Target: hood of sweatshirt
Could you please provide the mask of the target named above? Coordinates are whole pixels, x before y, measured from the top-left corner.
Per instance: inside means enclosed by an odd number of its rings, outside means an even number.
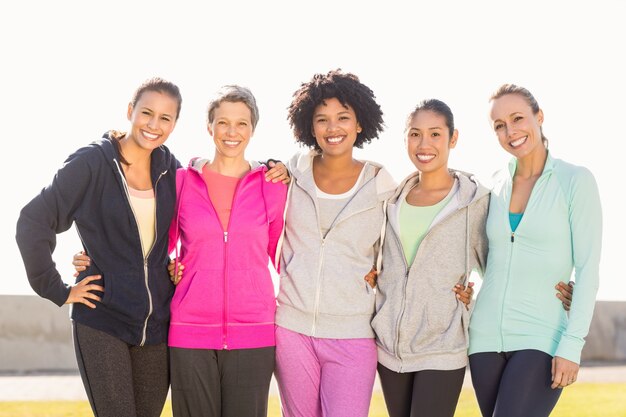
[[[480,199],[490,193],[489,189],[479,183],[474,174],[452,169],[448,169],[455,179],[455,189],[456,207],[461,208],[465,207]],[[389,198],[389,204],[395,204],[409,192],[419,181],[419,171],[416,171],[405,178],[397,188],[395,193]]]
[[[91,143],[90,145],[99,148],[104,155],[107,162],[116,173],[119,169],[121,170],[120,154],[118,149],[113,142],[116,139],[112,139],[111,130],[104,133],[102,138]],[[169,169],[173,163],[174,157],[166,146],[161,145],[152,152],[151,157],[151,174],[152,178],[157,178],[159,174]]]
[[[207,158],[192,158],[189,163],[188,167],[194,170],[199,173],[201,173],[204,166],[210,164],[211,160]],[[252,170],[254,170],[262,165],[259,161],[248,161]]]
[[[375,178],[376,186],[376,190],[379,200],[382,201],[387,199],[394,194],[397,185],[390,173],[380,164],[372,161],[362,160],[365,164],[373,166],[378,171]],[[306,172],[312,169],[313,163],[313,158],[319,154],[319,152],[314,150],[310,150],[312,151],[295,154],[287,163],[289,171],[295,181],[303,177]]]

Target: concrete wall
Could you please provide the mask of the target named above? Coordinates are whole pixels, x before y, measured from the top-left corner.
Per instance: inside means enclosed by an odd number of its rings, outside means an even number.
[[[0,295],[0,373],[65,372],[77,370],[72,341],[68,306],[58,307],[49,301],[35,296],[14,296]],[[589,335],[583,353],[583,362],[626,361],[626,302],[607,302],[601,301],[597,303]]]
[[[626,361],[626,302],[612,301],[599,301],[596,304],[590,329],[582,355],[582,362],[601,361]]]
[[[64,306],[60,308],[51,302],[36,296],[20,296],[0,295],[0,372],[76,371],[77,369],[76,360],[74,354],[69,315],[69,306]]]

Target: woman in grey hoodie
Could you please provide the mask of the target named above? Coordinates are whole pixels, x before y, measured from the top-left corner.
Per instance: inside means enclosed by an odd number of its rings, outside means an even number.
[[[382,129],[382,113],[371,90],[354,75],[337,70],[324,74],[317,74],[296,92],[289,110],[289,119],[298,141],[310,148],[311,152],[295,156],[288,164],[293,179],[289,192],[276,320],[276,375],[280,391],[283,415],[287,417],[299,416],[367,417],[376,371],[377,355],[373,331],[370,324],[375,308],[375,293],[363,278],[373,265],[384,220],[383,203],[394,192],[396,185],[387,171],[379,164],[353,159],[353,149],[371,141]]]
[[[388,202],[386,236],[383,247],[383,263],[378,282],[376,301],[376,314],[371,324],[377,336],[378,356],[378,369],[386,404],[391,417],[408,416],[453,417],[463,382],[467,358],[469,312],[453,289],[466,286],[472,270],[484,271],[488,247],[485,226],[489,200],[489,190],[478,183],[472,175],[447,168],[449,153],[456,146],[458,135],[450,108],[439,100],[431,99],[420,103],[408,117],[405,130],[407,151],[417,171],[404,180]]]

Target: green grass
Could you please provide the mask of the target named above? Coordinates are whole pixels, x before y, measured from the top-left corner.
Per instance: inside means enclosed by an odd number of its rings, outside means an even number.
[[[585,383],[580,383],[566,389],[551,416],[556,417],[626,417],[626,383],[599,384]],[[54,401],[56,402],[0,402],[0,417],[85,417],[92,416],[88,402]],[[480,417],[473,391],[469,389],[463,389],[455,417]],[[374,395],[370,409],[369,417],[386,417],[387,415],[383,398],[381,393],[377,392]],[[269,417],[280,417],[279,399],[273,395],[270,399],[270,407]],[[161,417],[172,417],[171,404],[168,402]]]

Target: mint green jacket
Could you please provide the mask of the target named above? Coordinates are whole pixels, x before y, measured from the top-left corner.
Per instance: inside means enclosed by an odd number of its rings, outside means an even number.
[[[592,317],[599,281],[599,266],[602,237],[602,215],[598,189],[594,178],[588,169],[553,158],[549,153],[542,174],[534,186],[522,219],[516,231],[512,232],[509,221],[509,208],[516,160],[511,161],[508,168],[497,174],[491,196],[487,227],[489,250],[486,270],[470,323],[470,341],[469,354],[481,352],[507,352],[525,349],[534,349],[578,363]],[[555,294],[555,283],[569,280],[574,269],[576,282],[570,314],[565,312]]]

